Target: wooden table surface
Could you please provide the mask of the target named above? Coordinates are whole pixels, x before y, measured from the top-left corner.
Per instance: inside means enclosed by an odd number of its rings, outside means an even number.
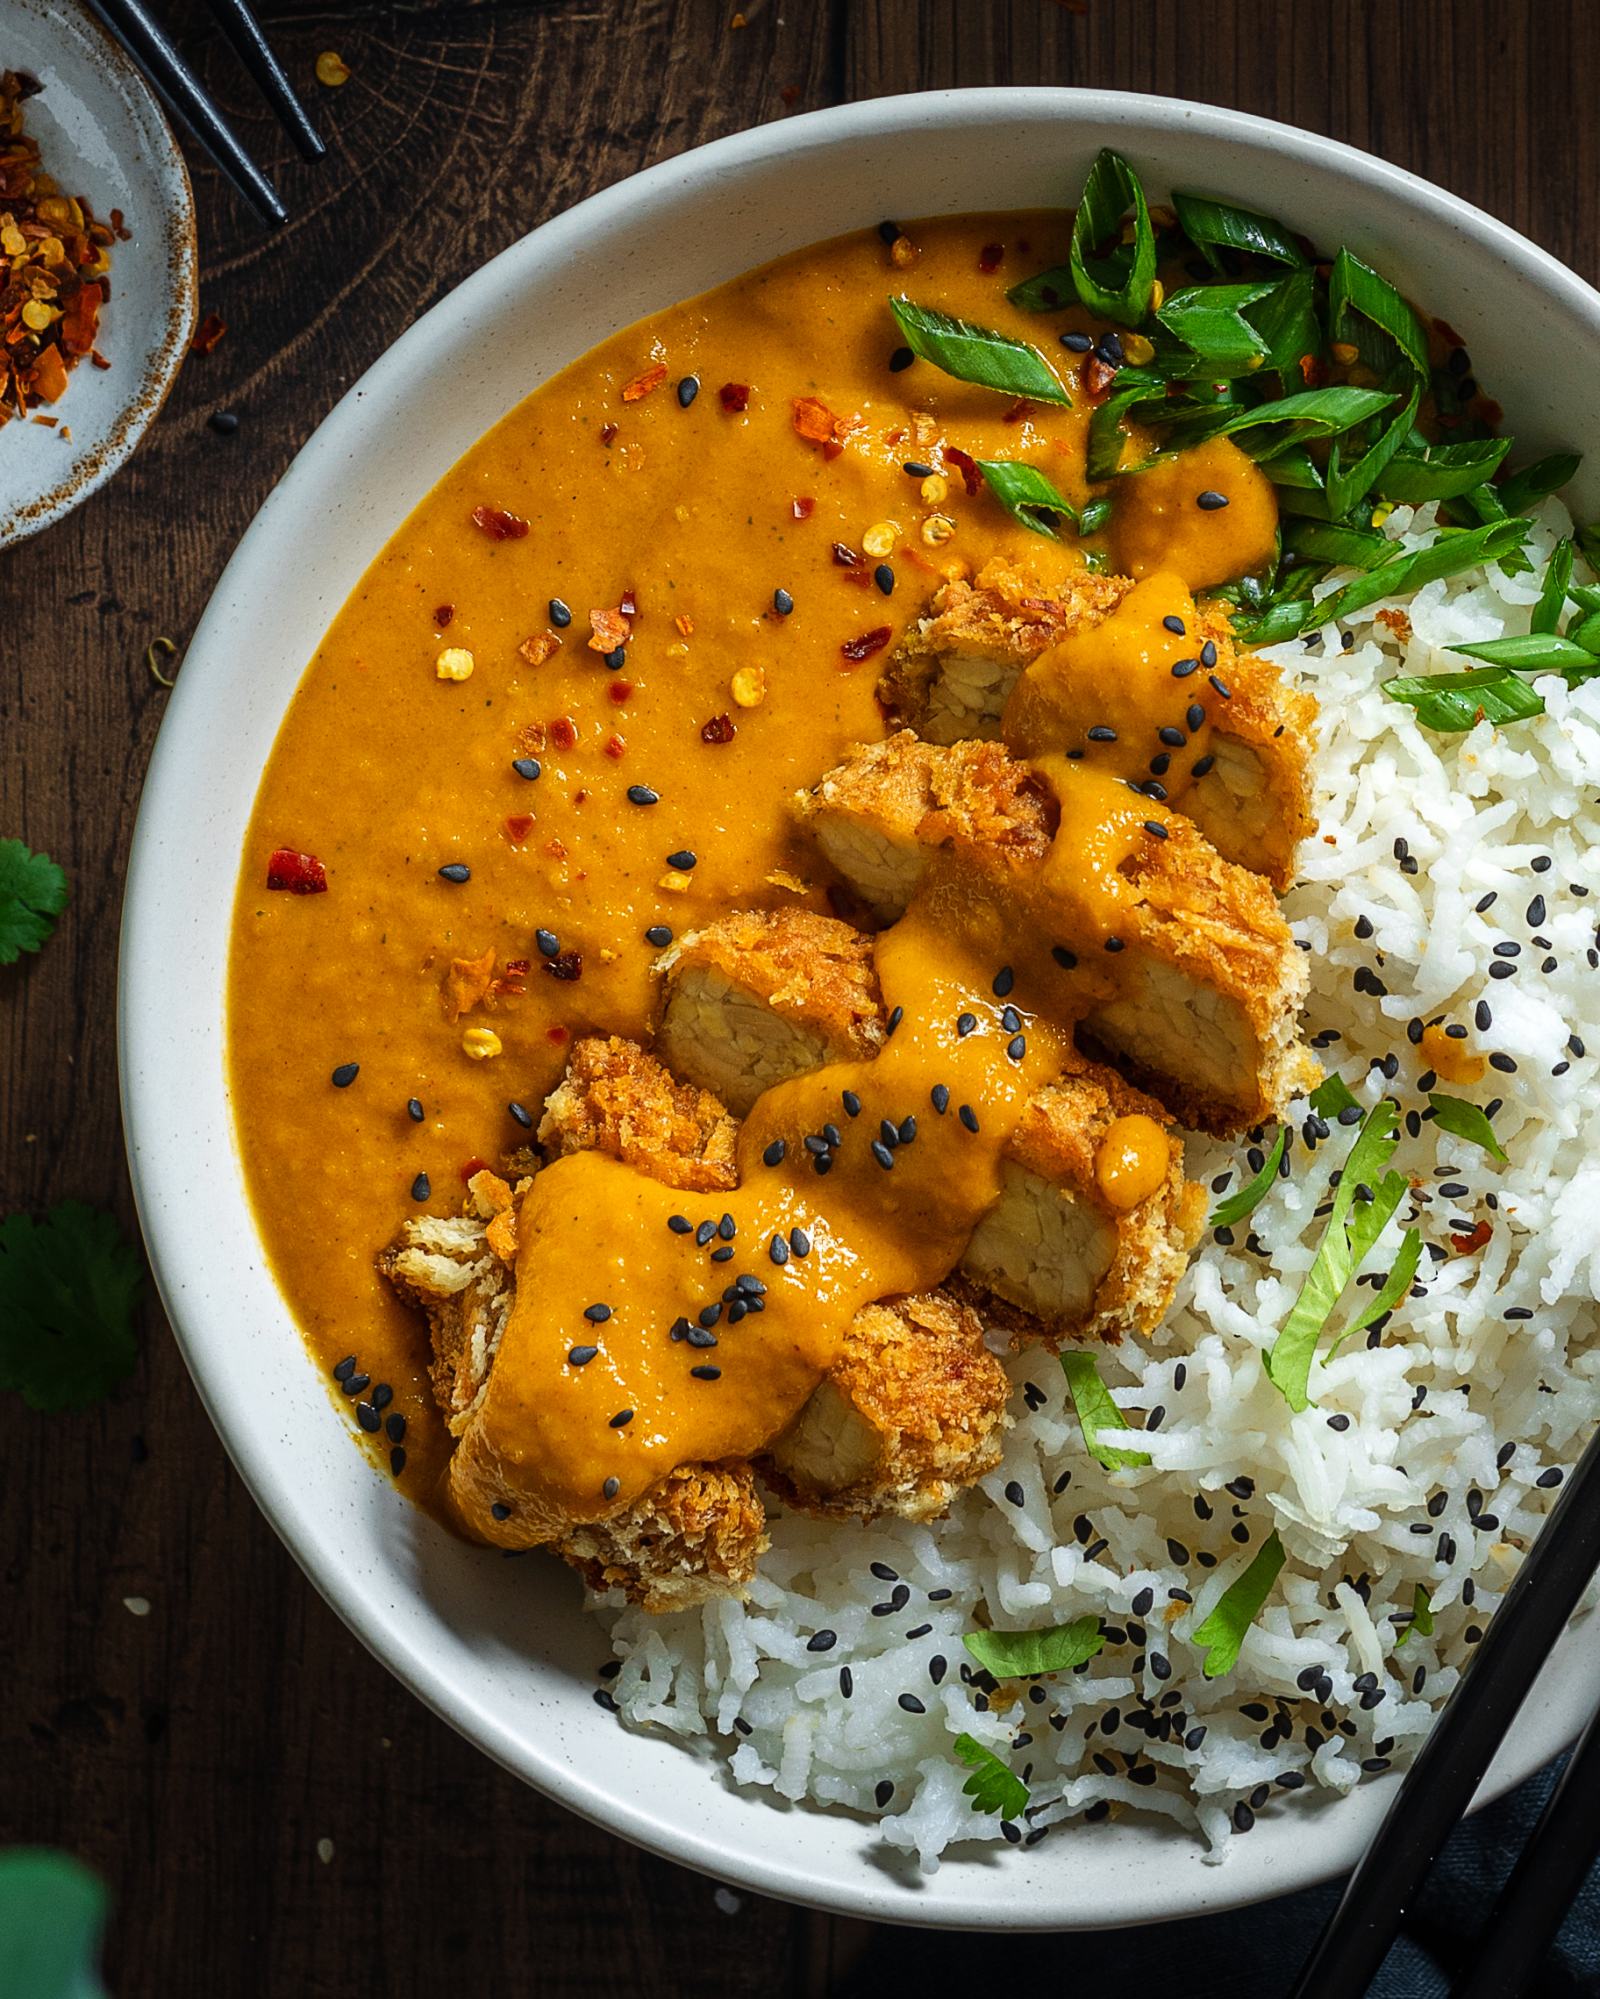
[[[201,0],[168,0],[181,42],[293,206],[289,228],[268,236],[191,150],[201,224],[204,305],[229,323],[214,354],[190,357],[170,402],[129,468],[62,524],[0,557],[0,835],[21,835],[70,869],[73,905],[43,956],[0,976],[0,1213],[78,1197],[130,1214],[118,1114],[112,1015],[122,871],[143,773],[165,701],[142,661],[151,638],[190,632],[234,543],[303,442],[345,389],[411,321],[500,248],[584,195],[688,146],[843,99],[950,85],[1054,83],[1147,90],[1244,107],[1378,151],[1505,218],[1591,279],[1600,267],[1600,24],[1587,0],[1208,0],[742,0],[505,0],[489,5],[272,0],[258,9],[331,140],[320,167],[304,167],[233,64]],[[38,1416],[1,1397],[0,1839],[55,1842],[99,1866],[116,1891],[107,1970],[118,1995],[485,1993],[705,1995],[854,1993],[920,1967],[929,1990],[1061,1972],[1054,1948],[896,1935],[727,1891],[611,1839],[505,1776],[402,1691],[318,1600],[232,1474],[157,1310],[147,1310],[139,1370],[109,1404],[77,1416]],[[319,51],[338,49],[353,73],[337,94],[311,81]],[[231,438],[206,426],[220,409],[240,416]]]

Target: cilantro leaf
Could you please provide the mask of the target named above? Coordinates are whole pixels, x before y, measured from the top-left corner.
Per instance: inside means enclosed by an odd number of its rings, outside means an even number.
[[[1294,1304],[1265,1360],[1267,1374],[1297,1413],[1309,1406],[1307,1387],[1311,1363],[1321,1333],[1339,1299],[1399,1205],[1409,1183],[1402,1174],[1385,1170],[1396,1146],[1398,1114],[1393,1099],[1384,1098],[1367,1113],[1345,1162],[1321,1243]],[[1370,1189],[1371,1199],[1356,1204],[1356,1188]]]
[[[1269,1594],[1286,1558],[1277,1531],[1272,1532],[1249,1564],[1224,1593],[1201,1624],[1191,1634],[1194,1643],[1207,1649],[1202,1666],[1203,1677],[1214,1680],[1232,1669],[1238,1658],[1244,1636]]]
[[[1210,1218],[1209,1226],[1213,1228],[1229,1227],[1249,1215],[1268,1191],[1277,1175],[1287,1145],[1287,1128],[1280,1126],[1273,1146],[1260,1169],[1246,1185],[1221,1202]]]
[[[1098,1441],[1102,1432],[1128,1429],[1126,1421],[1099,1375],[1093,1359],[1087,1352],[1074,1350],[1061,1353],[1060,1357],[1086,1447],[1094,1458],[1108,1470],[1135,1468],[1151,1463],[1148,1455],[1140,1451],[1121,1448]]]
[[[1099,1618],[1091,1614],[1047,1630],[1011,1631],[978,1630],[964,1635],[963,1644],[979,1665],[998,1679],[1068,1671],[1092,1658],[1105,1644]]]
[[[973,1798],[973,1811],[998,1815],[1004,1822],[1018,1818],[1029,1803],[1029,1789],[994,1752],[965,1732],[955,1738],[953,1749],[957,1759],[975,1772],[962,1786],[963,1793]]]
[[[1447,1132],[1479,1146],[1504,1163],[1507,1157],[1486,1114],[1480,1107],[1464,1100],[1435,1092],[1428,1097],[1437,1125]]]
[[[112,1215],[75,1201],[55,1206],[40,1223],[21,1213],[0,1218],[0,1387],[18,1390],[31,1408],[47,1411],[84,1407],[109,1393],[133,1368],[137,1350],[132,1317],[144,1282],[142,1261]]]
[[[1403,1648],[1410,1636],[1415,1632],[1425,1637],[1433,1635],[1434,1620],[1431,1608],[1431,1599],[1427,1590],[1420,1583],[1415,1586],[1412,1618],[1396,1640],[1395,1651]]]
[[[67,878],[59,866],[46,855],[32,853],[21,840],[5,839],[0,840],[0,965],[14,964],[23,952],[37,952],[53,931],[54,923],[68,902]]]
[[[1309,1094],[1308,1103],[1313,1112],[1325,1119],[1336,1119],[1343,1110],[1357,1106],[1358,1101],[1337,1072],[1332,1072]]]

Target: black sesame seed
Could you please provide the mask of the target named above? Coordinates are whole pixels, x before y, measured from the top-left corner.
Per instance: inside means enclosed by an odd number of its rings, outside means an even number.
[[[789,591],[781,587],[776,589],[773,594],[773,608],[780,617],[786,617],[791,614],[794,608],[794,599]]]
[[[550,599],[547,607],[550,623],[559,629],[564,629],[571,624],[573,615],[571,608],[559,597]]]
[[[900,1693],[897,1703],[902,1710],[914,1715],[924,1715],[927,1711],[925,1705],[919,1698],[909,1693]]]
[[[512,1508],[503,1502],[494,1502],[491,1506],[492,1517],[497,1521],[504,1521],[511,1516]]]
[[[1144,823],[1144,830],[1154,837],[1165,840],[1169,837],[1168,829],[1160,822],[1147,819]]]
[[[669,926],[659,924],[648,927],[643,934],[646,942],[657,948],[663,948],[672,942],[673,932]]]
[[[1165,745],[1172,748],[1182,747],[1186,740],[1184,732],[1174,726],[1164,725],[1157,730],[1158,739]]]
[[[651,787],[641,784],[635,784],[628,787],[626,794],[629,802],[637,806],[646,807],[659,803],[659,794]]]
[[[1191,768],[1191,775],[1197,779],[1209,774],[1215,763],[1215,757],[1209,754],[1197,760]]]
[[[947,1085],[941,1083],[933,1086],[930,1095],[930,1100],[935,1111],[940,1115],[944,1115],[948,1108],[950,1093]]]
[[[625,1408],[615,1413],[608,1421],[608,1427],[619,1429],[627,1426],[633,1419],[634,1411],[630,1408]]]
[[[676,1234],[686,1234],[691,1232],[693,1226],[687,1218],[681,1214],[674,1214],[669,1216],[667,1225],[670,1231]]]
[[[465,863],[452,863],[441,867],[438,871],[440,878],[454,885],[460,885],[470,880],[471,870]]]
[[[719,1380],[721,1376],[721,1369],[713,1365],[705,1364],[693,1367],[690,1371],[691,1377],[700,1380],[709,1382]]]
[[[1051,951],[1052,960],[1064,970],[1072,970],[1076,968],[1078,960],[1075,953],[1065,946],[1061,945],[1054,945]]]
[[[1089,728],[1086,733],[1088,740],[1101,743],[1113,743],[1118,740],[1117,732],[1107,725],[1096,725]]]
[[[848,1698],[853,1694],[853,1675],[848,1665],[840,1668],[839,1679],[840,1692],[843,1697]]]
[[[541,956],[548,958],[554,958],[560,955],[560,942],[558,937],[548,929],[540,928],[535,931],[535,945]]]
[[[831,1650],[837,1642],[837,1635],[833,1630],[824,1628],[813,1633],[807,1642],[807,1652],[822,1653]]]
[[[873,573],[873,579],[879,591],[886,596],[892,595],[895,585],[895,574],[893,569],[887,562],[877,565]]]
[[[811,1242],[807,1233],[799,1227],[795,1227],[790,1230],[789,1243],[792,1253],[798,1258],[804,1259],[810,1252]]]
[[[610,1476],[604,1482],[602,1488],[602,1497],[608,1501],[616,1497],[620,1489],[620,1480],[614,1476]]]
[[[620,645],[602,656],[602,664],[611,671],[620,671],[627,665],[627,654],[625,645]]]
[[[343,1392],[349,1397],[353,1398],[363,1395],[370,1384],[370,1375],[363,1373],[356,1373],[343,1378]]]
[[[731,1260],[736,1252],[732,1246],[724,1244],[711,1251],[709,1261],[719,1263],[725,1263]]]
[[[958,1038],[964,1038],[972,1033],[978,1025],[976,1017],[967,1011],[957,1017],[956,1028]]]
[[[536,781],[542,775],[542,766],[536,758],[521,757],[512,760],[511,768],[518,776],[527,781]]]
[[[720,1217],[717,1227],[717,1234],[724,1241],[732,1241],[737,1231],[737,1225],[733,1216],[726,1212]]]
[[[692,871],[697,864],[697,855],[691,850],[684,849],[675,851],[667,856],[667,864],[670,868],[682,872]]]
[[[963,1127],[969,1132],[975,1134],[979,1131],[979,1122],[976,1114],[970,1105],[964,1104],[958,1108],[958,1118]]]
[[[873,1140],[871,1147],[872,1155],[879,1165],[886,1170],[891,1169],[894,1163],[893,1151],[882,1140]]]
[[[420,1172],[415,1176],[410,1190],[412,1200],[419,1202],[425,1202],[431,1197],[431,1183],[427,1172]]]
[[[380,1417],[377,1409],[372,1402],[364,1400],[358,1403],[355,1412],[359,1426],[365,1433],[374,1434],[380,1429]]]
[[[1559,1467],[1552,1467],[1539,1475],[1535,1482],[1536,1486],[1542,1489],[1553,1489],[1563,1483],[1564,1473]]]
[[[1199,664],[1198,658],[1191,657],[1182,659],[1174,663],[1171,668],[1172,678],[1185,679],[1198,670]]]
[[[1176,615],[1168,614],[1162,621],[1164,629],[1176,635],[1181,636],[1185,635],[1186,628],[1183,619]]]
[[[676,392],[678,402],[681,408],[687,409],[692,405],[699,391],[700,385],[698,377],[691,374],[681,378],[677,385]]]
[[[910,367],[915,359],[914,351],[908,347],[901,346],[891,354],[888,365],[891,372],[901,372]]]
[[[1070,331],[1060,334],[1060,343],[1071,352],[1080,353],[1087,353],[1093,348],[1094,342],[1090,335],[1077,331]]]
[[[336,1067],[331,1073],[331,1081],[334,1087],[341,1089],[348,1088],[356,1079],[359,1073],[359,1063],[345,1063]]]
[[[996,997],[1005,998],[1011,993],[1014,985],[1014,973],[1012,968],[1008,965],[1000,968],[992,983],[992,991]]]
[[[404,1471],[407,1459],[407,1453],[403,1447],[396,1445],[390,1450],[389,1461],[392,1476],[397,1478],[401,1476]]]
[[[237,432],[240,420],[237,414],[231,411],[218,410],[212,413],[207,419],[209,428],[216,434],[230,436]]]
[[[578,1367],[586,1366],[598,1354],[599,1349],[595,1344],[573,1346],[567,1356],[569,1364]]]
[[[897,1005],[892,1008],[885,1021],[885,1036],[892,1036],[895,1032],[903,1019],[904,1015],[903,1006]]]
[[[933,466],[917,461],[903,461],[902,466],[902,471],[909,476],[921,479],[933,476],[935,470]]]

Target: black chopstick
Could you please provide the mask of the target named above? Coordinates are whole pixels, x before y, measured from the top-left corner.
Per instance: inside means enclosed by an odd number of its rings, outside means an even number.
[[[1600,1435],[1598,1429],[1489,1623],[1475,1657],[1447,1702],[1317,1944],[1300,1972],[1289,1999],[1359,1999],[1381,1965],[1416,1889],[1471,1800],[1545,1658],[1565,1627],[1600,1560]]]
[[[303,158],[312,162],[324,156],[326,148],[264,35],[247,0],[210,0],[211,9],[242,63],[295,142]]]
[[[1595,1802],[1600,1793],[1600,1713],[1598,1709],[1579,1741],[1499,1897],[1470,1949],[1468,1969],[1452,1988],[1451,1999],[1518,1999],[1533,1986],[1570,1904],[1586,1878],[1600,1848],[1600,1816]]]
[[[180,119],[261,219],[277,225],[287,221],[287,210],[272,185],[242,145],[163,30],[139,0],[92,0],[93,5],[124,44]]]

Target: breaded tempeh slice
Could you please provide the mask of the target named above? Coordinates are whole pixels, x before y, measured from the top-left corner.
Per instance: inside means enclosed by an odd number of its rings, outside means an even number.
[[[1072,1073],[1039,1094],[1007,1146],[1002,1199],[977,1228],[961,1265],[962,1276],[1034,1317],[1051,1334],[1110,1340],[1153,1326],[1164,1313],[1191,1249],[1205,1203],[1183,1178],[1181,1141],[1169,1136],[1169,1170],[1162,1187],[1131,1211],[1119,1211],[1101,1194],[1095,1174],[1096,1148],[1116,1117],[1140,1113],[1165,1126],[1170,1122],[1162,1107],[1108,1069],[1079,1057]],[[700,934],[721,932],[717,989],[703,995],[696,1013],[697,1039],[686,1039],[675,1049],[676,1060],[693,1080],[709,1082],[706,1051],[720,1049],[730,1037],[711,1009],[720,1008],[744,1021],[769,1003],[763,967],[744,968],[734,944],[745,921],[736,915]],[[819,1067],[842,1051],[828,1029],[829,1009],[797,979],[785,992],[791,1020],[817,1023],[789,1037],[765,1082],[774,1084]],[[838,920],[804,917],[806,942],[830,963],[869,953],[871,941]],[[769,945],[775,930],[803,919],[789,911],[767,919]],[[668,1009],[681,967],[664,961]],[[874,982],[871,1004],[882,1005]]]
[[[738,912],[686,936],[657,962],[664,986],[655,1046],[673,1071],[710,1090],[742,1117],[771,1085],[832,1060],[871,1055],[883,1042],[882,1011],[870,939],[847,924],[804,911]]]
[[[975,1312],[940,1291],[867,1305],[850,1322],[840,1359],[770,1451],[768,1475],[776,1490],[804,1510],[826,1515],[871,1517],[886,1512],[921,1521],[945,1512],[956,1491],[980,1478],[999,1462],[1009,1385],[1004,1369],[984,1343],[983,1326]]]
[[[1086,1032],[1186,1123],[1226,1135],[1281,1114],[1291,1095],[1314,1084],[1318,1071],[1298,1039],[1298,1017],[1308,986],[1308,973],[1265,880],[1223,860],[1190,822],[1174,816],[1164,840],[1145,839],[1120,871],[1131,893],[1119,922],[1123,949],[1099,966],[1117,989],[1082,1022]],[[902,914],[934,849],[966,847],[1000,855],[1022,869],[1041,863],[1050,843],[1051,809],[1028,768],[991,744],[927,745],[904,731],[882,744],[863,746],[794,805],[830,863],[890,922]]]
[[[973,582],[958,579],[944,584],[933,597],[927,616],[905,633],[880,681],[879,694],[890,715],[929,741],[946,745],[969,737],[997,737],[1001,712],[1019,674],[1052,644],[1112,610],[1132,586],[1128,579],[1098,575],[1085,568],[1062,582],[1046,583],[1026,565],[999,555],[986,563]]]
[[[1182,1141],[1167,1130],[1168,1166],[1162,1185],[1131,1209],[1121,1209],[1105,1197],[1096,1174],[1098,1149],[1117,1117],[1144,1115],[1165,1128],[1170,1122],[1160,1106],[1102,1066],[1086,1063],[1034,1097],[1005,1148],[1001,1197],[981,1219],[962,1258],[961,1275],[1042,1325],[1054,1339],[1065,1336],[1108,1341],[1152,1330],[1165,1315],[1205,1221],[1205,1190],[1184,1178]]]
[[[948,845],[982,846],[1021,868],[1036,867],[1048,853],[1055,822],[1054,802],[1042,780],[998,744],[970,740],[944,747],[924,743],[907,729],[878,744],[861,746],[811,791],[796,794],[794,811],[825,857],[883,921],[894,921],[904,912],[932,849]]]
[[[768,1545],[765,1509],[749,1464],[678,1467],[622,1513],[602,1523],[577,1527],[553,1544],[554,1551],[581,1573],[589,1588],[599,1593],[616,1589],[651,1613],[663,1614],[695,1607],[718,1596],[743,1596]]]
[[[928,616],[902,640],[882,687],[892,712],[928,741],[946,745],[964,737],[997,737],[1004,707],[1020,674],[1064,638],[1104,620],[1133,586],[1125,579],[1092,576],[1045,588],[1001,558],[986,565],[974,584],[948,583],[935,592]],[[1289,686],[1276,666],[1236,647],[1226,614],[1216,605],[1203,607],[1191,635],[1196,654],[1208,640],[1216,649],[1215,673],[1232,697],[1216,708],[1210,744],[1213,767],[1173,804],[1201,828],[1223,858],[1266,874],[1281,894],[1292,882],[1297,845],[1312,829],[1309,772],[1316,712],[1313,696]],[[1101,718],[1086,712],[1085,727]]]
[[[671,1186],[698,1193],[731,1189],[737,1181],[733,1147],[738,1126],[721,1101],[706,1089],[679,1080],[630,1041],[617,1037],[587,1036],[573,1042],[564,1079],[548,1097],[537,1136],[548,1158],[588,1149],[599,1149]]]

